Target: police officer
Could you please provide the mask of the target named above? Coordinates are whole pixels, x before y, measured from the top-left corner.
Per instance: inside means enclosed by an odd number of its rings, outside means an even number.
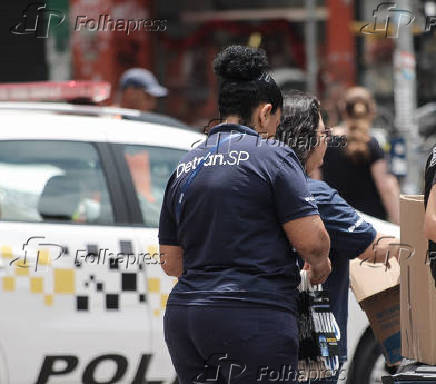
[[[169,297],[164,320],[165,338],[180,384],[212,381],[238,383],[270,382],[277,373],[284,375],[287,382],[293,383],[296,377],[298,345],[298,333],[296,321],[296,304],[299,275],[295,250],[307,261],[312,283],[324,282],[330,272],[330,262],[328,258],[329,238],[307,187],[306,178],[296,156],[291,148],[261,138],[259,131],[274,136],[279,123],[283,100],[281,93],[274,80],[267,74],[268,62],[263,50],[237,46],[232,46],[221,52],[214,61],[214,70],[220,78],[219,111],[224,123],[210,130],[207,141],[184,156],[169,180],[162,207],[159,230],[160,251],[164,269],[168,274],[180,277]]]
[[[426,164],[425,173],[425,188],[424,195],[425,213],[424,230],[426,238],[429,239],[428,248],[431,270],[436,284],[436,188],[434,187],[436,183],[436,146],[434,146]]]
[[[329,293],[331,307],[341,331],[340,348],[340,363],[344,363],[347,358],[347,329],[348,307],[349,277],[349,260],[357,257],[373,262],[384,262],[388,249],[391,256],[398,256],[399,247],[390,247],[390,243],[399,243],[398,239],[388,238],[376,232],[372,225],[368,223],[340,196],[338,192],[322,181],[308,178],[308,185],[309,191],[316,200],[320,216],[324,223],[331,239],[330,257],[332,265],[332,272],[322,287]],[[309,175],[315,171],[322,165],[331,131],[325,127],[320,111],[320,105],[317,99],[304,93],[296,91],[289,94],[285,97],[282,123],[277,133],[277,137],[292,146],[301,163]],[[314,383],[336,383],[341,372],[339,371],[329,379],[312,381]]]

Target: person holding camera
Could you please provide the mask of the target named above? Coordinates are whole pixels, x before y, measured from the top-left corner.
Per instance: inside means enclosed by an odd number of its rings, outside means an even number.
[[[328,147],[325,164],[322,169],[323,179],[332,187],[338,190],[342,197],[353,207],[371,216],[385,220],[389,220],[395,224],[399,224],[399,187],[397,179],[388,172],[384,151],[379,145],[376,139],[370,135],[370,128],[376,113],[376,107],[375,102],[368,90],[361,87],[354,87],[347,90],[341,108],[344,121],[343,125],[335,128],[333,133],[337,136],[345,136],[347,141],[345,146],[337,147]]]

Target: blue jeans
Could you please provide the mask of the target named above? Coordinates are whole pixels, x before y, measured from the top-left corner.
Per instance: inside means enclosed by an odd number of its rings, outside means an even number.
[[[233,384],[246,384],[278,382],[283,383],[295,383],[298,354],[298,332],[296,318],[292,313],[261,306],[229,307],[168,305],[164,319],[164,335],[180,384],[204,383]]]

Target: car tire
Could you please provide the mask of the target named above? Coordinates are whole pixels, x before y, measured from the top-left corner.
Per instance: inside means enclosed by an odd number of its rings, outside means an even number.
[[[348,376],[346,384],[372,384],[381,383],[381,378],[377,376],[377,381],[374,383],[373,375],[375,374],[374,370],[377,369],[377,365],[382,358],[384,371],[383,373],[387,375],[396,373],[397,367],[389,367],[385,364],[381,346],[378,344],[370,327],[368,327],[362,336],[357,347],[352,361],[350,365]]]

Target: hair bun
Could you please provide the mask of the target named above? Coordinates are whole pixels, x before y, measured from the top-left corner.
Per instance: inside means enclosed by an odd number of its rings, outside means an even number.
[[[242,46],[230,46],[219,53],[214,61],[214,70],[216,74],[222,78],[232,80],[252,80],[260,77],[262,73],[268,70],[269,66],[267,57],[265,51],[262,49],[251,48]]]

